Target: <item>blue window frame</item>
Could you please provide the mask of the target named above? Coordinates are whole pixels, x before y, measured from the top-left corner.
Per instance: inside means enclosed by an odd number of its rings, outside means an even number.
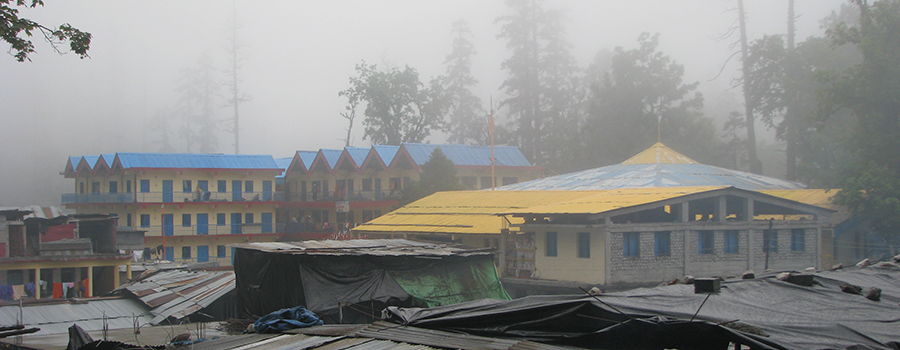
[[[712,254],[715,252],[714,247],[714,231],[698,231],[698,254]]]
[[[557,257],[557,232],[545,232],[546,243],[545,248],[546,246],[545,256],[552,257]]]
[[[655,256],[667,256],[671,255],[671,233],[667,231],[662,232],[654,232],[654,244],[655,248],[654,250]]]
[[[791,229],[791,251],[805,251],[805,229]]]
[[[198,180],[197,185],[197,187],[201,189],[203,192],[207,192],[208,190],[208,181],[206,180]]]
[[[216,257],[218,258],[222,258],[227,257],[226,252],[226,247],[223,245],[217,245],[217,253]]]
[[[172,261],[174,261],[174,247],[168,246],[169,247],[165,247],[165,260]]]
[[[193,191],[192,184],[192,180],[183,180],[183,193],[190,193]]]
[[[640,233],[634,232],[623,233],[623,257],[640,257]]]
[[[205,262],[209,261],[209,246],[198,246],[197,249],[197,262]]]
[[[174,235],[174,223],[173,214],[164,214],[163,217],[163,230],[165,236],[170,236]]]
[[[231,216],[231,233],[234,234],[241,234],[242,232],[242,225],[241,220],[242,218],[240,213],[232,213]]]
[[[261,213],[261,232],[264,233],[269,233],[273,232],[273,218],[272,213]]]
[[[216,224],[219,226],[225,226],[226,224],[226,214],[224,213],[217,213],[216,216]]]
[[[150,181],[146,179],[142,179],[141,181],[140,179],[140,192],[145,193],[151,192],[150,191]]]
[[[130,213],[126,214],[126,226],[133,226],[132,215],[133,214]]]
[[[739,231],[735,230],[728,230],[724,232],[724,240],[723,253],[734,254],[739,252]]]
[[[132,181],[130,180],[126,180],[126,193],[131,193],[132,191]]]
[[[202,234],[204,235],[209,233],[208,224],[208,214],[202,213],[204,214],[197,214],[197,218],[196,222],[197,228],[197,234]]]
[[[189,246],[184,246],[186,247],[182,247],[182,259],[187,260],[191,259],[191,247]]]
[[[109,193],[118,193],[118,186],[117,181],[110,181],[109,184]]]
[[[150,215],[148,214],[141,214],[140,219],[140,223],[141,227],[149,227],[150,225]]]
[[[590,234],[587,232],[579,232],[578,235],[577,247],[578,257],[581,258],[590,258]]]
[[[223,193],[227,192],[226,184],[227,184],[226,180],[217,180],[217,192]]]
[[[254,223],[254,214],[252,213],[246,213],[244,223],[250,224]]]
[[[182,214],[182,227],[191,227],[191,214]]]

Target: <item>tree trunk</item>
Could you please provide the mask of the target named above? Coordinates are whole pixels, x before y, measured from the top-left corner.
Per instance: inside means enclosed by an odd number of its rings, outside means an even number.
[[[755,126],[752,102],[750,98],[748,86],[749,72],[750,68],[748,64],[748,46],[747,42],[745,14],[743,6],[743,0],[737,0],[738,4],[742,63],[743,87],[743,91],[745,102],[745,111],[747,135],[747,142],[749,169],[751,173],[762,174],[762,164],[757,155],[755,132]]]

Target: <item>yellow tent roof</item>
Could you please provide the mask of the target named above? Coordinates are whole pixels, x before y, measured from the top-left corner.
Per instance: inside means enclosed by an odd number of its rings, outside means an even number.
[[[596,214],[624,208],[647,204],[688,195],[726,188],[726,186],[705,186],[701,187],[671,187],[635,188],[608,190],[595,190],[592,195],[579,198],[509,211],[505,214],[524,214],[528,213],[543,214]]]
[[[826,189],[797,189],[795,190],[760,190],[759,192],[781,198],[834,210],[839,210],[841,206],[832,203],[831,199],[840,189],[824,190]]]
[[[646,150],[621,163],[624,164],[701,164],[671,149],[659,142],[658,142]]]
[[[359,233],[372,232],[384,233],[399,232],[464,234],[495,234],[505,227],[505,220],[497,214],[534,213],[558,214],[571,213],[601,213],[622,208],[651,203],[681,196],[725,188],[724,186],[701,187],[640,188],[609,190],[577,191],[464,191],[440,192],[417,201],[373,220],[354,229]],[[523,222],[521,218],[509,218],[512,224],[519,224]]]

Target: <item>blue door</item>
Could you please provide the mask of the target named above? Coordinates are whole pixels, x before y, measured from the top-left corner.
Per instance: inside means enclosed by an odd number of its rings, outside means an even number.
[[[166,247],[165,250],[165,260],[172,261],[174,261],[174,247]]]
[[[272,182],[270,181],[264,181],[262,182],[263,190],[263,201],[271,201],[272,199]]]
[[[162,185],[163,185],[162,202],[169,203],[169,202],[173,202],[173,181],[171,180],[163,180]]]
[[[197,223],[197,234],[200,234],[205,235],[209,233],[208,228],[208,214],[203,213],[205,214],[197,214],[196,225]]]
[[[238,180],[233,180],[232,183],[232,201],[241,201],[242,199],[242,181]]]
[[[205,262],[209,261],[209,247],[207,246],[198,246],[197,249],[197,261],[200,262]]]
[[[174,232],[174,225],[173,214],[164,214],[163,217],[163,225],[164,235],[167,236],[172,236]]]
[[[272,213],[261,213],[261,232],[264,233],[271,233],[272,231]]]
[[[232,213],[231,216],[231,233],[234,234],[238,234],[242,233],[241,224],[241,214],[239,213]]]

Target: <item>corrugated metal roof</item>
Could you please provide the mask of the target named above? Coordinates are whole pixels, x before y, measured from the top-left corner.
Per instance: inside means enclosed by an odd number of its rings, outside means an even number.
[[[491,146],[478,146],[451,144],[435,144],[403,143],[402,146],[408,153],[412,159],[417,165],[421,165],[428,161],[433,151],[438,148],[456,165],[477,166],[491,166]],[[532,166],[518,148],[514,146],[494,146],[494,153],[497,166]]]
[[[386,145],[373,145],[372,147],[384,163],[385,167],[391,164],[393,160],[400,148],[400,146]]]
[[[297,151],[297,156],[299,156],[302,161],[304,166],[307,167],[303,170],[308,170],[309,166],[311,166],[314,161],[316,156],[318,152],[316,151]]]
[[[655,164],[620,164],[565,174],[499,187],[496,189],[503,191],[510,190],[521,191],[525,190],[536,191],[559,190],[601,190],[643,187],[681,187],[704,186],[729,186],[749,190],[780,189],[803,189],[804,185],[797,183],[734,170],[699,164],[682,164],[659,163]]]
[[[667,147],[660,142],[658,142],[646,150],[621,163],[622,164],[701,164]]]
[[[281,170],[271,155],[190,154],[141,153],[117,153],[116,158],[123,168],[163,168],[186,169],[248,169]]]
[[[840,191],[839,189],[825,190],[827,189],[801,189],[797,190],[763,190],[759,192],[778,197],[803,203],[817,206],[834,210],[840,210],[841,207],[833,203],[831,199],[836,193]]]
[[[522,214],[529,213],[552,214],[592,214],[603,213],[619,209],[637,206],[698,193],[708,192],[728,187],[671,187],[649,188],[633,188],[613,190],[597,191],[592,195],[572,200],[559,202],[512,210],[503,214]]]
[[[370,149],[369,148],[355,147],[345,147],[345,152],[347,152],[357,167],[362,165]]]
[[[89,169],[93,170],[93,169],[100,157],[101,156],[91,155],[86,155],[82,157],[82,159],[88,167]]]
[[[293,157],[285,157],[281,158],[276,158],[275,160],[276,166],[283,170],[283,172],[279,175],[275,177],[277,178],[283,178],[291,164]]]
[[[449,245],[419,242],[402,239],[378,239],[370,240],[365,239],[361,240],[317,240],[294,242],[269,242],[234,244],[229,246],[241,249],[247,249],[268,252],[301,255],[352,255],[359,256],[363,255],[372,256],[453,256],[488,255],[492,252],[482,249],[472,249]]]
[[[66,215],[59,207],[53,206],[44,207],[35,205],[30,206],[14,207],[0,207],[0,211],[8,210],[12,210],[31,211],[32,213],[27,215],[22,218],[24,219],[33,218],[37,218],[52,219],[61,216]]]
[[[103,330],[104,315],[110,329],[130,328],[134,325],[135,317],[140,324],[148,324],[153,317],[146,313],[148,308],[137,301],[125,298],[96,298],[94,299],[79,299],[75,302],[68,302],[37,304],[24,304],[23,309],[23,322],[26,328],[37,327],[42,329],[35,335],[67,333],[70,326],[75,322],[86,331]],[[18,305],[0,306],[0,325],[15,325],[20,311]]]
[[[195,350],[275,349],[316,350],[410,350],[454,349],[503,350],[521,349],[534,350],[561,350],[566,348],[528,341],[486,337],[399,325],[382,321],[378,321],[370,325],[356,325],[334,329],[337,333],[330,331],[325,334],[319,330],[330,325],[299,328],[287,332],[291,333],[262,338],[257,335],[240,335],[194,344]]]
[[[320,151],[326,161],[329,168],[333,169],[336,165],[337,161],[339,160],[340,156],[343,152],[343,150],[337,149],[321,149]]]
[[[170,317],[181,319],[209,305],[235,288],[235,277],[233,271],[222,271],[216,272],[198,271],[169,270],[160,272],[132,283],[124,285],[116,290],[126,290],[137,297],[146,305],[151,308],[151,314],[155,316],[151,321],[152,324],[159,324]]]

